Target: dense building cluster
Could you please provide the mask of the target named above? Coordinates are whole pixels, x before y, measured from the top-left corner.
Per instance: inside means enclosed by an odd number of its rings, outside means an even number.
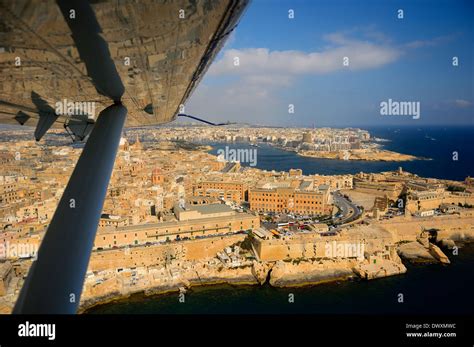
[[[334,257],[345,259],[364,277],[381,276],[379,266],[386,267],[386,275],[405,272],[394,251],[394,241],[413,238],[405,226],[409,224],[412,231],[429,227],[428,222],[448,233],[457,232],[473,219],[474,191],[473,179],[469,177],[463,182],[418,177],[402,170],[378,173],[360,173],[353,175],[306,175],[297,167],[284,172],[261,170],[235,160],[224,160],[208,153],[211,148],[206,144],[218,141],[249,141],[255,150],[265,141],[278,141],[279,129],[251,129],[243,131],[230,128],[216,131],[205,127],[188,127],[185,137],[179,128],[162,127],[154,129],[128,129],[122,138],[99,224],[85,285],[85,298],[94,298],[114,292],[128,292],[155,286],[175,286],[200,273],[210,276],[234,276],[237,271],[255,271],[260,263],[301,259],[309,261],[328,258],[326,246],[333,243],[350,250],[355,245],[366,252],[347,252]],[[0,303],[11,307],[39,246],[81,150],[81,145],[74,144],[54,129],[43,142],[30,141],[23,131],[5,131],[4,142],[0,143],[0,257]],[[327,129],[317,130],[290,129],[285,133],[289,142],[300,136],[303,144],[315,141],[315,134],[327,133]],[[355,135],[361,143],[371,136],[366,132],[349,129],[335,132],[336,143],[343,143]],[[378,266],[366,264],[368,258],[379,261]],[[325,269],[339,263],[319,263]],[[222,272],[222,267],[235,272]]]

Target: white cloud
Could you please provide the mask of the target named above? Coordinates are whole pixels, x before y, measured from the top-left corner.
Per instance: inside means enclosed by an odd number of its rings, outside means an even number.
[[[472,102],[471,102],[467,100],[460,99],[456,99],[454,102],[454,104],[456,107],[463,108],[467,108],[471,106],[472,106]]]
[[[357,70],[376,68],[390,63],[398,59],[401,54],[399,49],[382,44],[359,40],[350,39],[340,33],[333,33],[324,37],[332,45],[320,51],[308,53],[294,50],[274,51],[264,48],[229,49],[225,51],[223,57],[212,65],[209,71],[210,76],[234,75],[245,76],[271,76],[275,75],[284,76],[292,76],[310,74],[324,74],[344,69]],[[343,62],[344,57],[349,57],[349,65],[344,67]],[[235,58],[239,58],[239,65],[234,65]]]
[[[290,89],[295,79],[309,74],[314,75],[326,74],[344,69],[349,70],[359,70],[376,68],[394,62],[402,53],[397,49],[377,40],[370,42],[348,38],[348,32],[330,34],[324,37],[330,46],[316,52],[306,52],[293,50],[277,51],[272,51],[266,48],[229,49],[223,51],[222,57],[213,63],[210,68],[207,76],[212,78],[235,77],[226,83],[217,85],[207,84],[204,80],[189,102],[189,109],[198,114],[205,114],[212,119],[219,121],[230,119],[234,121],[245,121],[256,122],[256,115],[271,115],[272,121],[287,121],[288,115],[288,102],[279,98],[279,90]],[[345,56],[349,57],[349,66],[343,66],[343,60]],[[234,57],[239,57],[239,66],[234,66]],[[215,101],[211,104],[207,101],[211,98]]]
[[[407,48],[414,49],[428,47],[433,47],[450,41],[459,36],[459,34],[453,34],[451,35],[447,35],[436,37],[432,39],[426,40],[416,40],[409,42],[403,46]]]
[[[211,86],[202,82],[193,95],[186,106],[190,113],[203,116],[204,114],[206,119],[217,122],[231,121],[234,122],[249,122],[255,124],[260,122],[278,124],[282,117],[286,106],[274,96],[274,89],[266,87],[263,88],[257,85],[253,85],[240,83],[233,83],[222,88],[217,86]],[[266,115],[266,120],[262,120],[262,115]],[[268,117],[269,113],[273,115],[270,120]],[[213,99],[213,103],[208,101]]]
[[[205,115],[216,121],[244,121],[256,123],[260,120],[265,123],[279,123],[288,121],[288,100],[280,95],[280,91],[289,90],[297,79],[309,75],[320,75],[347,70],[354,71],[376,69],[394,62],[410,49],[435,45],[447,39],[443,37],[427,41],[416,41],[404,44],[395,44],[385,35],[376,31],[373,27],[368,27],[333,33],[324,36],[327,45],[316,51],[308,52],[293,50],[272,50],[264,48],[225,49],[217,60],[211,65],[206,78],[193,95],[189,103],[190,109],[197,114]],[[220,80],[220,84],[206,83],[207,77],[211,80]],[[349,66],[343,66],[343,57],[349,57]],[[233,65],[237,56],[239,60],[239,66]]]

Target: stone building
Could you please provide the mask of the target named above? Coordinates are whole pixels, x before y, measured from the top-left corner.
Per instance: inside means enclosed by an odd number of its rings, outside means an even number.
[[[302,215],[327,215],[331,213],[333,207],[330,203],[330,196],[328,186],[320,186],[320,188],[315,190],[300,190],[299,188],[289,187],[261,188],[254,188],[249,190],[249,196],[250,208],[252,211],[281,213],[296,213]]]

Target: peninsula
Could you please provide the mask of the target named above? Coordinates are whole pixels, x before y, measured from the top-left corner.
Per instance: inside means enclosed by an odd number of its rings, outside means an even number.
[[[396,152],[380,149],[349,149],[351,150],[337,151],[307,151],[303,150],[298,152],[298,155],[308,157],[327,159],[349,160],[372,161],[391,161],[395,162],[419,160],[423,160],[425,158],[421,158],[411,155],[398,153]]]

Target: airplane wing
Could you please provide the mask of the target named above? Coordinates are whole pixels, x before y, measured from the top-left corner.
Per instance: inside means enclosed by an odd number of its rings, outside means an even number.
[[[32,92],[50,108],[62,110],[52,127],[61,127],[72,117],[65,110],[70,104],[93,103],[94,113],[92,119],[110,104],[106,86],[117,86],[122,80],[124,93],[121,100],[128,110],[127,126],[157,125],[171,121],[176,117],[180,105],[185,103],[237,22],[248,2],[228,0],[218,1],[189,1],[185,0],[165,1],[148,0],[134,1],[93,1],[90,6],[95,14],[97,23],[89,23],[89,18],[79,6],[67,1],[39,0],[0,0],[0,123],[35,126],[40,118],[39,114],[44,111],[35,102]],[[90,42],[90,34],[87,39],[80,38],[89,34],[85,29],[98,30],[97,34],[109,51],[109,66],[115,66],[119,79],[107,81],[107,70],[99,77],[105,61],[99,45],[92,44],[88,53],[84,54],[84,47],[78,47],[82,42],[87,46]],[[74,24],[78,29],[75,33]]]

